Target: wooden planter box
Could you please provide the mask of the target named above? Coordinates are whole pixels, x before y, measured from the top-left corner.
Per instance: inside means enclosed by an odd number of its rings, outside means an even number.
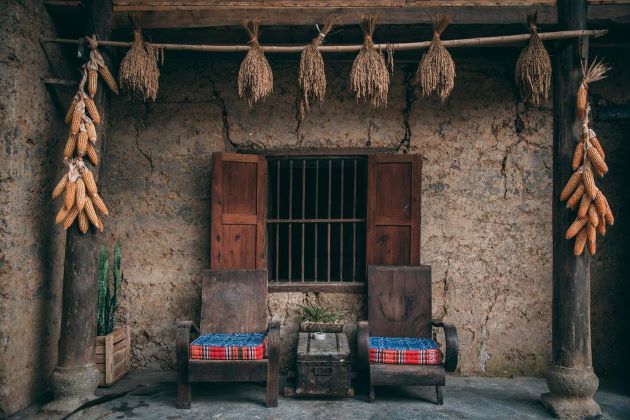
[[[99,386],[109,386],[116,382],[129,371],[130,363],[130,349],[131,351],[130,329],[127,324],[116,329],[108,335],[96,337],[96,364],[100,374]]]
[[[300,332],[314,332],[337,333],[341,333],[343,330],[343,323],[318,323],[302,321],[300,325]]]

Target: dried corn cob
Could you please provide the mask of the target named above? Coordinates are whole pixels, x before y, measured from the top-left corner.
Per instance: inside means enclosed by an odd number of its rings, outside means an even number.
[[[96,142],[97,138],[96,130],[94,125],[91,121],[87,120],[83,122],[88,136],[89,141]]]
[[[583,161],[584,144],[585,143],[581,142],[576,145],[576,146],[573,158],[572,165],[572,170],[576,170],[581,166]]]
[[[76,148],[77,138],[77,136],[71,133],[70,133],[67,140],[64,150],[64,157],[68,158],[72,157]]]
[[[577,235],[585,225],[586,224],[588,219],[586,218],[576,218],[572,224],[571,224],[566,233],[565,237],[566,239],[570,239]]]
[[[612,226],[614,223],[615,219],[609,204],[605,198],[604,196],[604,200],[606,200],[607,211],[605,215],[604,214],[604,218],[607,224]]]
[[[72,101],[65,116],[64,120],[65,124],[69,124],[72,120],[74,113],[75,108],[78,101],[77,97],[75,96]]]
[[[589,147],[586,151],[588,157],[592,165],[599,170],[602,174],[606,174],[608,171],[607,165],[595,147]]]
[[[588,251],[591,256],[595,255],[596,251],[596,241],[594,240],[592,241],[588,241],[587,244]]]
[[[90,197],[86,197],[85,205],[84,210],[90,221],[94,226],[100,229],[101,224],[100,220],[97,215]]]
[[[584,183],[580,183],[575,190],[573,194],[569,199],[567,202],[567,208],[574,208],[585,193],[585,188],[583,184]]]
[[[65,174],[55,187],[52,192],[52,198],[54,199],[60,196],[61,194],[64,190],[68,181],[68,174]]]
[[[589,168],[585,168],[582,174],[582,177],[585,188],[585,190],[588,195],[589,196],[594,199],[598,191],[596,186],[595,185],[594,178],[592,172]]]
[[[594,242],[596,239],[596,228],[592,225],[589,223],[588,222],[586,226],[587,232],[587,240],[590,242]]]
[[[605,153],[598,139],[598,138],[593,135],[589,139],[589,141],[593,147],[597,150],[601,157],[605,160]]]
[[[79,227],[80,231],[84,234],[87,232],[89,227],[88,218],[85,212],[86,211],[80,211],[78,215],[78,219]]]
[[[64,229],[68,229],[72,224],[78,215],[79,211],[77,207],[72,207],[72,208],[67,214],[64,220],[63,225]]]
[[[591,203],[591,199],[588,194],[584,194],[582,197],[578,211],[577,216],[581,218],[586,217],[589,207]]]
[[[98,166],[99,162],[98,156],[96,151],[93,145],[88,143],[86,154],[91,163],[95,166]]]
[[[598,233],[603,236],[607,235],[606,234],[606,225],[604,221],[601,221],[596,228]]]
[[[84,105],[82,101],[79,101],[75,107],[74,113],[72,119],[70,129],[70,133],[72,134],[76,134],[78,133],[80,128],[81,120],[84,114]]]
[[[596,208],[600,215],[604,216],[606,213],[608,209],[607,208],[607,202],[602,192],[598,191],[594,201]]]
[[[563,201],[567,200],[574,192],[580,183],[581,177],[581,171],[575,171],[569,179],[566,185],[562,191],[560,195],[560,200]]]
[[[597,227],[600,223],[598,214],[597,213],[595,205],[591,203],[588,210],[588,217],[589,223],[595,227]]]
[[[91,98],[95,96],[97,89],[97,81],[98,75],[97,70],[95,65],[91,66],[92,63],[88,63],[88,93]]]
[[[95,181],[93,175],[89,169],[85,168],[81,171],[81,176],[85,182],[86,190],[90,195],[94,194],[98,192],[97,189]]]
[[[65,189],[64,202],[64,206],[69,209],[70,209],[74,206],[76,191],[76,183],[71,180],[69,180],[69,181],[66,185]]]
[[[93,99],[88,96],[84,97],[85,107],[92,121],[97,126],[100,122],[100,115],[98,112],[97,108]]]
[[[55,221],[56,224],[61,223],[66,217],[69,211],[70,210],[64,207],[66,206],[62,206],[56,216]]]
[[[587,88],[587,84],[581,83],[578,89],[577,94],[576,107],[577,111],[577,115],[580,120],[584,120],[586,118],[587,110],[587,95],[588,93]]]
[[[582,228],[577,234],[574,245],[574,255],[577,256],[581,255],[583,253],[586,242],[587,237],[587,233],[585,228]]]
[[[108,68],[103,64],[99,63],[98,66],[98,71],[104,81],[110,89],[111,90],[117,95],[119,94],[118,88],[115,80]]]
[[[98,193],[95,193],[91,195],[91,199],[95,207],[99,210],[102,215],[108,216],[109,212],[106,206],[101,198]]]
[[[83,156],[86,154],[88,143],[88,135],[86,131],[80,131],[77,136],[77,145],[76,147],[78,156]]]
[[[81,212],[84,208],[86,196],[86,190],[84,182],[80,177],[76,182],[76,190],[75,205]]]

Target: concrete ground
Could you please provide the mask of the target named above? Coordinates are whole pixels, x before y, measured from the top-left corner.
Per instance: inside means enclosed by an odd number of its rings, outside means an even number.
[[[133,372],[111,387],[97,390],[100,398],[87,407],[67,417],[71,419],[178,419],[182,418],[243,419],[437,419],[531,419],[550,418],[539,402],[540,394],[547,391],[545,380],[538,378],[513,378],[448,377],[443,407],[435,404],[435,390],[431,387],[393,387],[376,389],[376,403],[370,404],[360,390],[355,398],[335,400],[280,398],[278,407],[269,409],[264,406],[265,391],[263,385],[248,383],[205,384],[193,386],[191,410],[179,410],[174,407],[176,393],[175,376],[173,372]],[[617,392],[604,385],[600,389],[595,398],[607,419],[630,419],[630,395]],[[13,419],[31,419],[44,418],[37,414],[38,406],[33,406],[15,415]]]

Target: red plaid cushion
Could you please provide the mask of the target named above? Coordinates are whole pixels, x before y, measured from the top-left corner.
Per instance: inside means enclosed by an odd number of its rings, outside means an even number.
[[[432,340],[427,338],[389,337],[369,337],[369,361],[372,363],[397,364],[436,365],[441,363],[442,355],[441,351],[436,343]]]
[[[237,333],[233,334],[208,334],[200,336],[190,344],[190,359],[207,360],[254,360],[263,359],[265,356],[266,345],[267,339],[265,333]]]

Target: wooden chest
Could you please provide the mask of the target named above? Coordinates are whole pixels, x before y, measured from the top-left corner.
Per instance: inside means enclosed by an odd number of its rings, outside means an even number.
[[[297,396],[348,397],[353,395],[351,384],[350,353],[347,337],[344,333],[326,333],[325,340],[315,340],[310,333],[299,333],[297,356],[297,372],[295,393]]]

